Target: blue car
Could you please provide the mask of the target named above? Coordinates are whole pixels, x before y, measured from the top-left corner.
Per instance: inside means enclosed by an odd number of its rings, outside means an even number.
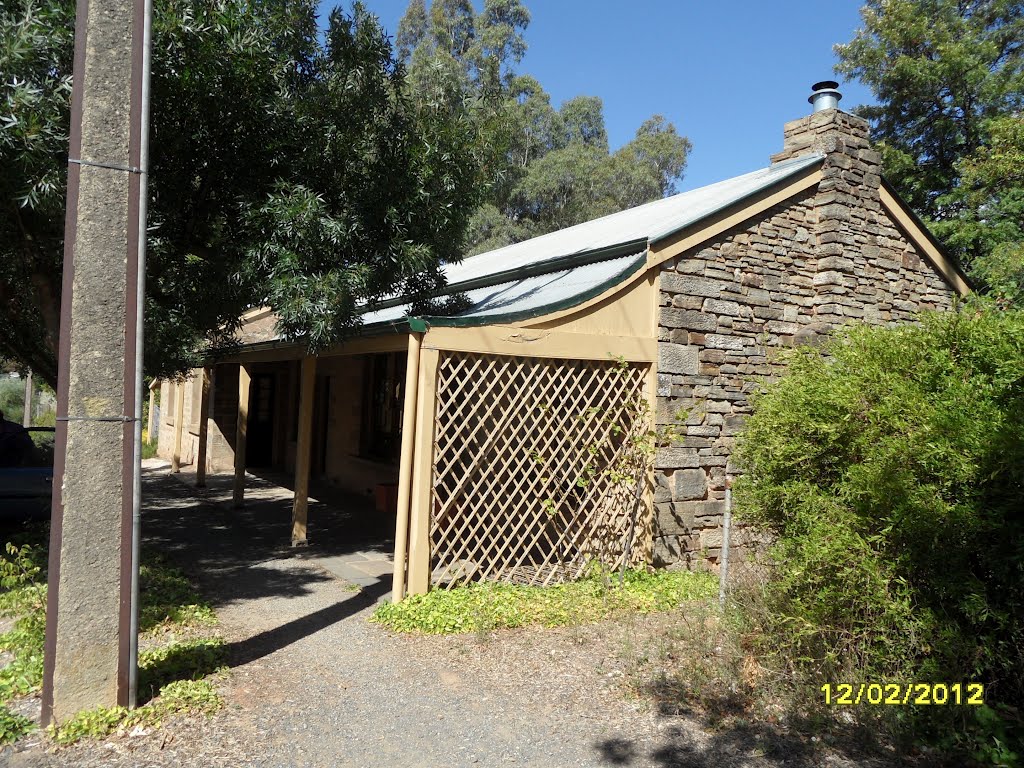
[[[20,460],[13,466],[0,466],[0,521],[7,521],[31,519],[48,519],[50,514],[53,476],[54,427],[31,427],[26,430],[32,442],[32,446],[21,452]]]

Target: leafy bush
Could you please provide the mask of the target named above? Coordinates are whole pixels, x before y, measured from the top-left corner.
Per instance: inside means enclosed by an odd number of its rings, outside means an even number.
[[[27,528],[6,545],[0,561],[0,615],[16,617],[13,626],[0,635],[0,649],[8,653],[11,658],[0,670],[0,732],[9,732],[14,739],[28,728],[16,715],[6,716],[4,704],[14,698],[31,694],[41,686],[43,671],[43,650],[45,630],[45,585],[44,581],[46,548],[36,544],[47,536],[47,526],[34,525]]]
[[[374,612],[372,620],[396,631],[448,634],[518,627],[534,624],[549,627],[569,625],[603,620],[620,613],[648,613],[676,608],[684,601],[708,599],[717,593],[717,580],[710,573],[673,572],[651,572],[626,570],[623,584],[611,582],[599,575],[572,583],[547,587],[533,587],[487,582],[411,596],[396,604],[383,603]]]
[[[226,665],[227,657],[225,641],[220,637],[208,637],[185,641],[173,641],[165,645],[142,651],[139,656],[139,695],[140,699],[146,696],[147,692],[161,689],[168,684],[180,681],[197,681],[210,674],[221,671]]]
[[[759,637],[793,664],[794,672],[823,681],[980,681],[986,683],[986,700],[997,705],[1024,702],[1024,395],[1024,313],[997,312],[974,303],[958,312],[924,316],[918,326],[894,328],[857,327],[840,334],[827,347],[827,356],[809,348],[793,352],[787,375],[758,398],[738,451],[747,473],[737,485],[738,512],[775,537],[768,551],[769,575]],[[979,719],[977,709],[932,708],[941,717]],[[903,724],[920,725],[922,712],[911,712]]]
[[[23,420],[25,383],[23,379],[14,379],[5,374],[0,373],[0,409],[3,413],[5,419],[20,424]]]
[[[211,715],[221,708],[223,701],[210,680],[203,677],[223,667],[225,650],[222,638],[207,638],[188,642],[179,642],[140,653],[140,702],[149,690],[156,692],[153,697],[134,710],[123,707],[99,708],[83,711],[57,726],[48,726],[47,733],[57,744],[68,745],[85,738],[102,738],[116,732],[126,732],[136,727],[147,728],[159,727],[165,717],[180,713]]]

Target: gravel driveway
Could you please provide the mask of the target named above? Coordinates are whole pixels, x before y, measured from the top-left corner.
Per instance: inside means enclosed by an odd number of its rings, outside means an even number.
[[[145,541],[194,574],[219,614],[230,652],[231,673],[220,683],[226,707],[212,718],[176,718],[154,732],[123,736],[48,753],[35,737],[0,755],[0,764],[15,766],[431,766],[683,766],[690,767],[823,765],[799,742],[758,730],[705,731],[692,719],[659,713],[645,701],[630,697],[620,682],[647,635],[648,620],[555,630],[523,630],[445,638],[393,636],[365,620],[390,587],[390,577],[359,590],[330,574],[317,561],[374,546],[385,548],[391,544],[353,526],[341,508],[311,505],[310,548],[297,553],[287,546],[290,509],[279,493],[251,494],[247,509],[238,512],[203,498],[164,471],[148,471],[145,478]],[[855,765],[837,757],[824,762],[833,765]]]

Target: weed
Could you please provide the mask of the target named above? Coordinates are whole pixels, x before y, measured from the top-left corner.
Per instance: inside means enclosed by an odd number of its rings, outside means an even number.
[[[139,699],[145,704],[133,710],[119,707],[85,711],[48,732],[58,744],[68,744],[85,737],[103,737],[115,731],[135,727],[158,727],[165,716],[184,711],[209,714],[217,710],[222,703],[211,682],[203,678],[224,668],[226,646],[219,636],[186,640],[175,640],[139,653]],[[3,703],[38,691],[41,687],[45,625],[45,600],[46,528],[28,529],[7,545],[0,561],[0,614],[17,617],[12,628],[0,636],[0,649],[9,652],[12,660],[0,669],[0,744],[14,741],[35,726],[31,721],[9,711]],[[203,601],[185,575],[150,550],[145,552],[140,570],[140,630],[152,640],[182,630],[215,626],[217,619],[211,607]]]
[[[203,601],[184,574],[168,565],[160,556],[147,550],[144,554],[144,561],[140,568],[140,593],[142,597],[140,609],[140,631],[151,635],[159,633],[173,627],[199,627],[216,625],[216,617],[211,606]]]
[[[209,680],[178,680],[163,686],[156,698],[144,705],[131,710],[124,707],[100,708],[83,711],[59,726],[50,726],[46,732],[55,743],[67,746],[84,738],[102,738],[116,732],[129,730],[136,727],[147,728],[158,728],[167,716],[184,712],[212,714],[222,706],[222,700]]]
[[[20,534],[15,540],[6,544],[5,553],[0,559],[0,585],[5,591],[0,594],[0,614],[17,617],[12,628],[0,635],[0,648],[10,654],[12,658],[0,671],[0,706],[14,698],[30,694],[39,689],[42,681],[43,651],[45,628],[45,585],[39,581],[45,567],[45,549],[28,543],[35,537],[45,538],[45,527],[33,527]],[[10,723],[5,715],[0,731],[13,733],[18,729],[16,715]]]
[[[223,670],[226,660],[226,647],[223,639],[219,637],[182,641],[173,641],[168,644],[141,652],[139,659],[139,699],[144,700],[144,692],[162,691],[167,685],[182,681],[197,681],[208,675]]]
[[[21,715],[15,713],[5,706],[0,705],[0,745],[12,743],[35,728],[35,723],[31,720]]]

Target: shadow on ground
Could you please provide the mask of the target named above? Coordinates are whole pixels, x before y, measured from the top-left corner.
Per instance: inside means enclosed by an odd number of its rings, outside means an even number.
[[[214,607],[270,596],[295,597],[309,594],[311,585],[333,578],[316,567],[286,570],[273,567],[273,560],[306,560],[346,555],[362,551],[392,552],[394,519],[375,514],[365,499],[355,496],[331,500],[335,503],[309,502],[308,548],[291,547],[291,502],[281,495],[279,486],[261,478],[249,478],[246,506],[240,510],[207,498],[166,474],[148,473],[144,476],[143,536],[146,544],[178,563],[201,584]],[[236,578],[244,569],[246,578]]]
[[[387,553],[393,550],[394,519],[376,514],[367,499],[338,492],[321,494],[332,502],[309,501],[308,547],[291,547],[291,502],[276,478],[247,477],[246,506],[234,510],[221,493],[199,491],[163,472],[146,472],[143,479],[143,542],[182,568],[194,580],[213,608],[270,597],[299,597],[312,593],[317,584],[334,580],[334,576],[310,561],[371,551]],[[228,644],[221,655],[202,655],[198,662],[186,658],[168,660],[168,668],[181,671],[175,679],[200,677],[221,666],[241,666],[294,643],[375,604],[392,589],[390,573],[329,606],[243,640]],[[303,562],[303,567],[282,568],[276,561]]]
[[[603,765],[620,766],[648,765],[652,764],[666,768],[729,768],[750,765],[752,758],[762,757],[775,761],[782,759],[784,765],[796,768],[817,768],[822,764],[807,744],[799,739],[784,736],[765,727],[742,726],[719,730],[709,739],[703,738],[699,741],[680,728],[667,729],[661,744],[645,752],[640,750],[634,741],[626,739],[611,739],[595,744]]]
[[[230,644],[229,651],[231,666],[240,666],[273,653],[375,604],[377,600],[389,591],[391,587],[390,578],[386,578],[376,585],[364,588],[349,598],[236,643]]]
[[[678,688],[670,684],[652,681],[643,688],[643,692],[655,706],[662,717],[674,718],[683,713],[696,718],[703,733],[698,739],[681,727],[667,728],[660,744],[642,749],[631,739],[611,739],[594,744],[602,765],[615,766],[657,765],[661,768],[737,768],[755,765],[762,759],[768,764],[799,768],[821,768],[826,752],[845,761],[837,764],[890,768],[906,764],[882,747],[870,729],[852,722],[847,726],[830,725],[826,730],[819,722],[793,716],[784,724],[743,719],[741,708],[727,707],[703,716],[681,709]],[[944,764],[916,760],[912,763],[919,768]]]

